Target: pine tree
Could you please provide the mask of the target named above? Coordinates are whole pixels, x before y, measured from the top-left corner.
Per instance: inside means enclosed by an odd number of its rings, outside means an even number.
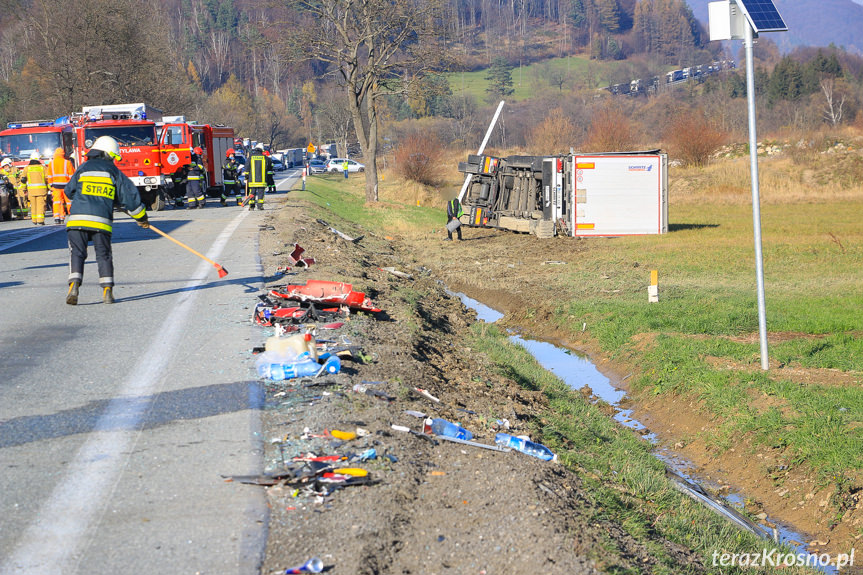
[[[503,57],[497,57],[494,60],[485,77],[490,83],[486,91],[489,95],[489,99],[493,100],[513,94],[514,92],[512,73],[513,66]]]

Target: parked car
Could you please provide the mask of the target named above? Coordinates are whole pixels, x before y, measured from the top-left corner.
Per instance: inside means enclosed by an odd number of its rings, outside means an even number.
[[[344,158],[333,158],[327,163],[326,170],[329,172],[343,172],[344,170],[343,164],[346,160],[348,162],[348,173],[360,172],[364,172],[364,165],[351,159],[345,160]]]
[[[327,173],[327,167],[326,163],[322,160],[315,159],[309,161],[309,174],[323,173]]]

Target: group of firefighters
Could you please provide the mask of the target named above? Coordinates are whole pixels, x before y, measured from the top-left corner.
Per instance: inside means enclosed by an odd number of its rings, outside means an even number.
[[[35,225],[44,225],[49,187],[53,196],[53,214],[55,223],[65,223],[70,254],[70,268],[66,304],[77,306],[88,246],[92,243],[96,256],[103,303],[113,303],[114,271],[111,241],[115,207],[125,212],[141,227],[149,227],[146,209],[134,184],[115,164],[122,158],[117,140],[104,135],[95,141],[86,155],[86,160],[76,169],[60,147],[56,149],[51,160],[43,166],[39,153],[34,151],[25,167],[17,168],[9,157],[0,161],[0,176],[5,180],[0,198],[4,204],[10,201],[9,187],[14,194],[18,207],[13,214],[23,219],[29,204],[30,218]],[[227,196],[235,195],[239,205],[248,204],[250,210],[263,210],[264,196],[267,190],[275,190],[273,166],[268,154],[260,143],[251,153],[245,170],[247,193],[241,196],[239,181],[240,166],[233,149],[228,150],[223,173],[225,181],[220,203],[227,206]],[[204,167],[201,163],[202,149],[196,148],[185,174],[185,198],[191,208],[205,207]],[[10,205],[0,205],[0,219],[11,212]]]
[[[13,219],[25,219],[27,212],[34,225],[44,225],[50,188],[54,223],[63,224],[70,211],[71,203],[64,190],[75,170],[73,163],[66,157],[63,148],[56,148],[52,159],[43,165],[39,152],[33,152],[27,165],[20,168],[15,166],[9,157],[0,161],[0,173],[5,189],[0,192],[0,221],[9,215]],[[246,170],[247,191],[241,190],[241,173],[243,166],[238,162],[234,148],[227,150],[223,171],[223,186],[220,199],[221,206],[226,206],[229,197],[235,197],[238,205],[263,210],[265,192],[275,192],[274,169],[268,151],[263,150],[263,144],[259,144],[252,150]],[[173,176],[175,204],[179,208],[185,205],[190,209],[204,208],[206,203],[205,168],[202,162],[203,150],[196,146],[191,157],[191,162]]]
[[[71,161],[66,158],[62,148],[57,148],[51,160],[43,165],[38,152],[33,152],[27,165],[22,168],[15,167],[10,157],[0,161],[0,175],[6,181],[2,184],[5,188],[0,194],[0,221],[9,214],[13,218],[23,219],[29,206],[30,218],[35,225],[44,225],[49,189],[53,198],[52,211],[55,223],[63,223],[70,210],[70,201],[63,191],[75,170]],[[12,208],[13,202],[17,207]]]

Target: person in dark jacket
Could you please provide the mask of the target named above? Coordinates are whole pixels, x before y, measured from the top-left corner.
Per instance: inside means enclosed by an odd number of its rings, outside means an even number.
[[[188,209],[204,208],[206,203],[206,198],[205,191],[203,187],[204,179],[204,167],[200,160],[203,153],[202,147],[195,147],[188,168],[186,192],[186,197],[188,204]]]
[[[236,196],[238,192],[238,165],[235,156],[235,150],[232,148],[226,151],[226,160],[223,166],[223,190],[221,196],[221,206],[227,206],[227,196]]]
[[[66,225],[70,256],[69,290],[66,299],[68,305],[77,305],[87,252],[87,244],[92,241],[97,260],[100,285],[103,289],[103,303],[114,303],[113,290],[114,283],[112,249],[111,245],[113,214],[115,206],[127,211],[140,227],[149,228],[147,213],[134,183],[118,169],[114,161],[121,159],[118,142],[109,136],[100,136],[86,154],[87,159],[74,173],[64,189],[71,203],[70,213],[66,220]]]
[[[458,198],[454,198],[447,203],[447,232],[448,238],[444,241],[452,241],[452,232],[450,229],[450,223],[455,219],[457,225],[456,229],[458,240],[462,241],[462,234],[460,221],[458,219],[464,214]]]

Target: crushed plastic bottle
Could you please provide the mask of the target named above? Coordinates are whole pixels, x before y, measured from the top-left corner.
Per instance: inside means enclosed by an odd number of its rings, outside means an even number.
[[[505,433],[496,433],[495,443],[502,446],[511,448],[526,454],[548,461],[556,460],[556,455],[544,445],[533,442],[520,437],[516,437]]]
[[[302,361],[287,363],[259,363],[257,366],[258,375],[263,378],[277,381],[301,377],[310,377],[322,372],[333,374],[339,373],[341,365],[340,359],[336,356],[330,356],[323,365],[309,358]]]
[[[440,418],[428,418],[425,422],[425,430],[430,431],[436,435],[446,436],[466,440],[471,440],[473,436],[471,432],[456,424]]]

